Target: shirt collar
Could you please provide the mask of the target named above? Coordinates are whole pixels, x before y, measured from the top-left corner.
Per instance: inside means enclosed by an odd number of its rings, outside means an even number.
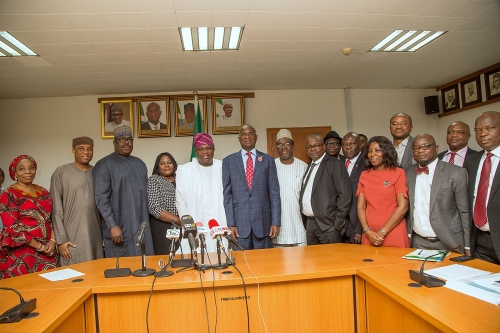
[[[241,149],[241,155],[243,156],[247,156],[247,151],[243,149]],[[256,148],[254,148],[250,151],[253,156],[257,156],[256,152]]]
[[[318,160],[314,161],[311,162],[317,165],[319,165],[322,161],[324,158],[326,154],[325,152]]]
[[[352,162],[350,163],[355,163],[357,159],[358,159],[361,154],[361,152],[359,152],[358,155],[357,155],[352,159],[348,159]]]
[[[498,147],[490,151],[494,156],[499,157],[500,157],[500,146],[498,146]],[[483,155],[484,156],[486,155],[487,151],[485,151]]]
[[[394,146],[397,147],[402,147],[400,146],[406,147],[408,143],[409,139],[409,136],[401,142],[398,146]]]
[[[465,147],[457,151],[456,154],[461,157],[465,158],[466,153],[468,148],[468,146]],[[448,152],[444,155],[446,156],[451,154],[452,153],[448,148]]]
[[[429,174],[433,174],[436,168],[438,160],[438,159],[437,157],[434,161],[427,165],[427,166],[429,170]],[[419,163],[418,166],[420,166]]]

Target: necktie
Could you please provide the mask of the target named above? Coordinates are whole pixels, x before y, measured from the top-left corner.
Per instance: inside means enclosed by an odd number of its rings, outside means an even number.
[[[345,165],[348,170],[350,163],[351,165],[351,162],[348,158],[348,161],[347,159]]]
[[[417,166],[416,169],[416,174],[419,175],[423,173],[428,174],[429,174],[429,171],[428,166],[422,167]]]
[[[447,163],[454,164],[455,157],[456,153],[452,152],[450,154],[449,162]]]
[[[303,186],[304,186],[305,189],[307,185],[313,170],[316,165],[316,163],[312,163],[308,174],[306,178]]]
[[[254,172],[253,160],[252,157],[251,152],[247,152],[248,158],[246,164],[246,177],[248,188],[251,189],[252,187],[252,183]]]
[[[490,174],[491,170],[491,159],[492,153],[487,153],[481,170],[474,208],[474,212],[473,216],[474,222],[479,229],[487,223],[486,201],[488,191]]]
[[[156,124],[155,126],[154,124],[154,130],[157,130],[158,129]]]

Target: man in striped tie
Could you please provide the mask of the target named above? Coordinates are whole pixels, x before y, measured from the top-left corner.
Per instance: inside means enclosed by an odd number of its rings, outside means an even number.
[[[474,130],[476,138],[478,144],[483,150],[467,158],[464,165],[468,172],[469,176],[469,194],[472,210],[472,221],[470,229],[471,237],[471,251],[473,256],[496,264],[500,264],[500,173],[498,169],[498,165],[500,161],[500,113],[495,111],[483,112],[476,120]]]
[[[438,158],[443,161],[452,164],[462,167],[464,163],[466,157],[478,152],[468,147],[468,142],[471,135],[469,126],[465,123],[460,121],[456,121],[449,125],[447,131],[447,143],[449,148],[447,151],[443,151],[438,154]]]

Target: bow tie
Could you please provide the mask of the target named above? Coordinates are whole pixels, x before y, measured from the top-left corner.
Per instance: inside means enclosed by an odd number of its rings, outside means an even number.
[[[422,167],[418,167],[417,165],[416,170],[416,174],[418,175],[423,173],[428,174],[429,174],[429,170],[428,166]]]

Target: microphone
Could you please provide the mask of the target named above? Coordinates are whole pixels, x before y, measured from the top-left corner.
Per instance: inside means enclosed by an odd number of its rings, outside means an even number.
[[[31,314],[30,318],[38,315],[38,313],[32,313],[36,309],[36,304],[37,300],[36,298],[26,301],[25,301],[20,293],[15,289],[7,287],[0,287],[0,289],[5,290],[9,290],[14,292],[19,295],[20,300],[20,304],[17,305],[9,309],[0,315],[0,323],[7,323],[18,322],[27,316]]]
[[[434,257],[439,254],[439,253],[426,257],[424,260],[419,271],[415,270],[409,270],[410,278],[412,280],[416,282],[429,288],[443,286],[447,283],[445,281],[438,278],[429,274],[424,273],[424,266],[427,260],[428,259]]]
[[[215,219],[211,219],[208,223],[210,230],[210,236],[212,239],[216,239],[219,243],[222,250],[225,251],[225,248],[222,239],[221,235],[225,235],[222,228]]]
[[[130,268],[120,268],[119,265],[119,259],[122,253],[127,247],[127,246],[130,242],[140,230],[140,228],[139,228],[128,241],[127,241],[118,254],[116,262],[115,269],[106,269],[104,272],[105,278],[123,277],[132,275],[131,274],[131,272]],[[140,224],[145,223],[144,221]]]
[[[159,278],[171,276],[175,273],[166,269],[172,264],[174,255],[175,255],[175,242],[179,239],[180,235],[180,231],[177,225],[173,224],[172,228],[167,230],[166,234],[166,238],[170,240],[171,242],[170,250],[169,255],[169,262],[159,271],[155,273],[154,272],[155,277],[161,277]]]
[[[181,217],[181,222],[183,233],[183,238],[187,238],[192,251],[196,254],[196,249],[195,238],[197,234],[197,228],[192,217],[189,215],[185,215]]]
[[[139,227],[139,234],[137,238],[136,245],[137,247],[141,245],[144,241],[144,237],[148,226],[148,222],[146,221],[142,221]]]
[[[241,246],[237,241],[237,240],[230,236],[231,232],[231,230],[227,227],[222,227],[223,232],[224,232],[223,236],[231,243],[237,247],[238,247],[239,250],[244,251],[245,251],[245,249],[241,247]]]
[[[208,228],[204,227],[202,222],[196,222],[197,230],[199,237],[199,238],[201,242],[200,246],[203,250],[204,247],[206,250],[206,241],[205,234],[209,232]]]

